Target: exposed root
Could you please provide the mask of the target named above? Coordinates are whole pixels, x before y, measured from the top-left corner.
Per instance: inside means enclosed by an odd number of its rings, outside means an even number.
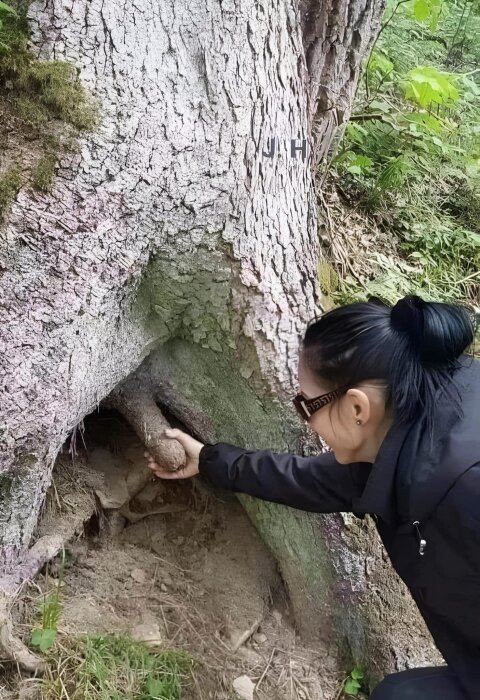
[[[6,656],[27,671],[40,673],[44,671],[45,667],[45,663],[41,658],[29,651],[25,644],[13,633],[13,625],[11,615],[11,608],[14,602],[14,598],[4,593],[0,593],[0,645]]]
[[[24,584],[33,579],[46,563],[53,559],[62,549],[64,545],[83,529],[83,525],[91,516],[95,509],[95,502],[94,498],[85,494],[83,498],[77,499],[74,511],[66,512],[55,520],[54,531],[46,529],[30,549],[23,550],[4,547],[0,557],[1,561],[0,592],[0,648],[6,658],[15,662],[24,669],[31,672],[41,673],[45,667],[43,660],[31,652],[14,632],[14,626],[12,622],[11,610]]]
[[[149,387],[145,385],[143,381],[134,376],[122,383],[120,387],[116,388],[103,403],[107,406],[117,409],[124,416],[160,466],[169,470],[174,471],[185,465],[186,458],[184,451],[179,443],[162,437],[163,431],[171,426],[161,412],[156,403]]]

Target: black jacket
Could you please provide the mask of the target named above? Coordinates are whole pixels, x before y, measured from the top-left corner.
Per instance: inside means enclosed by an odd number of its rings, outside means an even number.
[[[273,452],[248,450],[227,443],[205,444],[200,453],[199,470],[217,486],[308,511],[323,513],[352,512],[358,515],[373,514],[381,538],[394,567],[408,587],[438,647],[446,661],[459,678],[470,700],[480,700],[480,362],[464,356],[453,380],[460,393],[462,414],[455,410],[454,402],[444,392],[437,394],[437,410],[432,442],[428,438],[423,419],[409,424],[394,424],[381,445],[375,463],[339,464],[331,453],[308,457]]]

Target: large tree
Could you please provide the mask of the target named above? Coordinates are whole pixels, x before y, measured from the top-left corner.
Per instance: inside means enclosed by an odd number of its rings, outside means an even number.
[[[169,459],[157,432],[167,416],[202,440],[224,440],[251,447],[296,452],[313,448],[288,405],[296,384],[297,350],[306,324],[321,308],[316,272],[320,256],[315,172],[328,152],[337,129],[349,116],[361,65],[378,31],[384,0],[244,0],[208,0],[199,3],[103,0],[38,0],[28,8],[33,43],[42,59],[72,62],[101,107],[98,127],[80,140],[78,149],[61,157],[51,193],[21,189],[0,232],[0,328],[2,399],[0,405],[0,515],[2,619],[0,638],[7,652],[31,668],[38,662],[15,638],[6,612],[21,583],[61,546],[61,534],[35,540],[36,525],[58,450],[74,427],[103,401],[122,410],[157,457]],[[369,524],[335,516],[315,516],[243,497],[246,509],[277,558],[294,606],[299,631],[333,646],[345,641],[359,662],[365,654],[378,672],[422,657],[429,643],[412,642],[412,629],[421,636],[411,606],[382,556]]]

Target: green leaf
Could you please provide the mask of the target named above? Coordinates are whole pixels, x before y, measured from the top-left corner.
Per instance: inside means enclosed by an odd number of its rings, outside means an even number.
[[[432,103],[443,105],[456,103],[459,99],[459,94],[457,89],[454,84],[456,77],[454,74],[439,71],[433,67],[426,66],[422,67],[417,67],[409,71],[402,85],[404,92],[406,98],[416,103],[422,107],[426,107]]]
[[[153,678],[149,678],[147,681],[147,691],[149,695],[153,698],[163,697],[165,692],[165,684],[161,680]]]
[[[6,14],[10,14],[16,16],[17,16],[17,13],[15,9],[9,5],[5,3],[0,0],[0,13]]]
[[[379,51],[374,51],[369,61],[368,67],[370,72],[378,72],[382,76],[386,76],[394,70],[394,64],[383,52]]]
[[[413,13],[416,20],[421,22],[426,20],[430,15],[431,10],[430,7],[430,3],[426,0],[415,0],[413,7]]]
[[[31,644],[34,646],[39,647],[41,651],[45,652],[54,644],[56,637],[57,631],[53,629],[41,629],[39,628],[32,631],[31,640]]]
[[[345,693],[351,695],[355,696],[359,694],[358,693],[361,687],[360,683],[356,680],[352,678],[350,678],[345,682],[344,691]]]
[[[392,111],[392,107],[388,103],[383,100],[377,99],[373,99],[369,104],[369,109],[373,111],[378,111],[386,113],[388,113]]]
[[[352,679],[357,680],[362,680],[364,676],[364,675],[363,671],[359,668],[357,667],[352,670],[351,674],[350,674]]]

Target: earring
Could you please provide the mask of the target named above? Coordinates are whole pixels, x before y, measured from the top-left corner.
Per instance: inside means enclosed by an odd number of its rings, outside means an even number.
[[[356,423],[357,425],[361,425],[361,420],[357,420]]]

